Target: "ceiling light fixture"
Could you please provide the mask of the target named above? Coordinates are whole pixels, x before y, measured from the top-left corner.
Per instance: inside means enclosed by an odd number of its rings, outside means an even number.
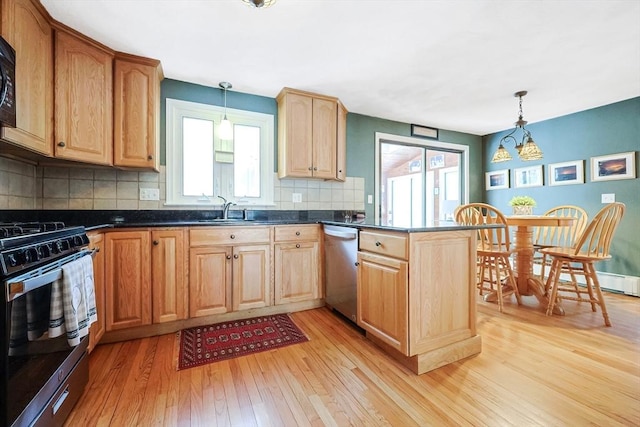
[[[232,84],[228,82],[220,82],[219,85],[224,91],[224,117],[220,125],[220,139],[229,140],[233,138],[233,127],[231,123],[227,118],[226,109],[227,111],[227,90],[232,88]]]
[[[509,134],[501,138],[498,149],[494,154],[491,161],[493,163],[497,163],[512,160],[511,154],[505,149],[504,145],[507,141],[511,141],[514,143],[520,159],[526,161],[539,160],[543,158],[543,153],[535,143],[530,132],[524,127],[528,122],[523,120],[522,101],[522,97],[529,93],[526,91],[519,91],[514,94],[514,96],[519,98],[519,115],[518,120],[514,123],[515,127]],[[519,129],[521,129],[523,133],[522,139],[520,143],[512,136]]]
[[[242,0],[243,2],[253,8],[266,8],[271,6],[276,3],[277,0]]]

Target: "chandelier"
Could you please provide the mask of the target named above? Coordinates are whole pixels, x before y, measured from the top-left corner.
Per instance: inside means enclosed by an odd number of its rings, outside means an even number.
[[[271,6],[276,3],[277,0],[242,0],[243,2],[251,7],[256,8],[266,8]]]
[[[232,88],[232,84],[228,82],[224,81],[219,83],[219,87],[223,88],[224,94],[224,117],[220,125],[220,139],[227,140],[233,139],[233,127],[231,123],[227,117],[227,90]]]
[[[526,91],[519,91],[513,95],[519,98],[519,115],[518,120],[514,123],[515,127],[509,134],[501,138],[498,149],[493,156],[491,162],[496,163],[512,160],[512,155],[504,148],[504,143],[509,142],[513,142],[521,160],[526,161],[539,160],[543,158],[543,153],[535,143],[530,132],[524,127],[528,122],[523,120],[522,99],[528,92]],[[523,134],[522,139],[519,143],[513,135],[519,128]]]

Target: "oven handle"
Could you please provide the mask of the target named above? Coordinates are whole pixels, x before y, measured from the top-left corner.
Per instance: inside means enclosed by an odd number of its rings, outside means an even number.
[[[50,263],[22,275],[9,280],[6,287],[7,291],[7,303],[29,292],[58,280],[62,277],[62,265],[63,265],[88,255],[93,257],[97,251],[97,248],[92,250],[82,250],[73,254]]]

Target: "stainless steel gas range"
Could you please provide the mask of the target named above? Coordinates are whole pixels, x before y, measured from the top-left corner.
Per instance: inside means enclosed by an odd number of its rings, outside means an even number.
[[[88,380],[87,336],[81,339],[78,345],[70,346],[65,333],[53,339],[48,336],[53,283],[60,279],[64,265],[90,254],[86,247],[88,240],[84,227],[65,227],[64,223],[48,222],[44,223],[22,223],[0,224],[0,280],[3,290],[3,300],[0,306],[0,341],[3,347],[0,353],[0,425],[13,426],[58,426],[63,424],[75,403],[81,395]]]

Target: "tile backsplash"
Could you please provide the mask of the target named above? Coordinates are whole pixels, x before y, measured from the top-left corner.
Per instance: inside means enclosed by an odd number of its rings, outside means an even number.
[[[40,167],[14,160],[0,157],[0,209],[23,209],[122,210],[176,209],[176,206],[164,206],[166,191],[166,168],[162,166],[159,173],[151,172],[127,171],[105,168],[53,167]],[[345,182],[297,179],[278,179],[274,172],[274,206],[267,209],[280,210],[365,210],[364,177],[348,177]],[[139,201],[139,188],[159,189],[160,201]],[[293,199],[294,194],[299,194],[300,202],[294,204]],[[183,209],[199,209],[196,207],[186,207]],[[211,209],[207,206],[201,209]]]

